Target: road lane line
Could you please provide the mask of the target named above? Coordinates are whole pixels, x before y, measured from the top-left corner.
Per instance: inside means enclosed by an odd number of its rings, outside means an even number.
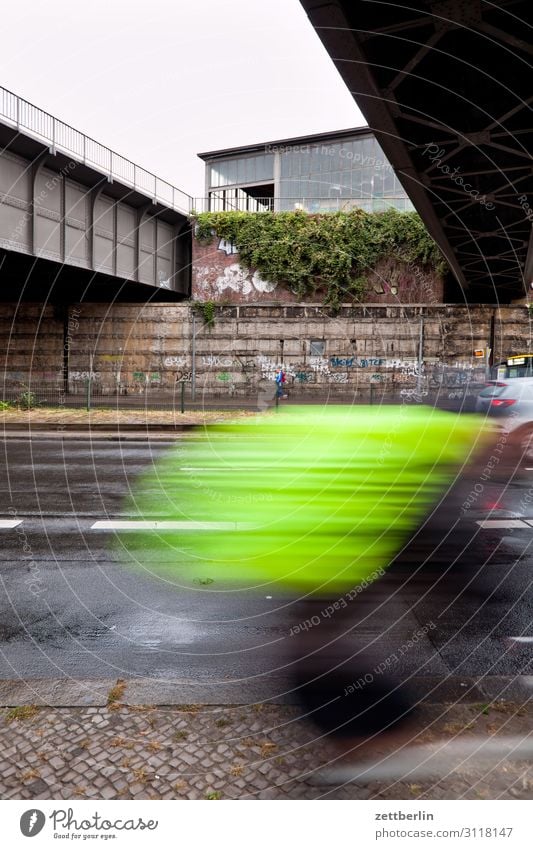
[[[203,530],[207,531],[216,530],[225,530],[230,531],[247,529],[253,526],[247,523],[227,522],[176,521],[116,520],[103,520],[95,522],[91,525],[91,529],[100,530],[184,530],[188,531],[195,530]]]
[[[525,636],[519,636],[517,637],[510,637],[504,638],[509,642],[513,643],[526,644],[533,644],[533,637]]]
[[[477,520],[477,524],[484,529],[491,529],[489,528],[497,529],[528,528],[532,526],[522,520],[514,520],[510,519],[508,520]]]
[[[0,519],[0,529],[12,529],[16,527],[22,523],[22,520]]]

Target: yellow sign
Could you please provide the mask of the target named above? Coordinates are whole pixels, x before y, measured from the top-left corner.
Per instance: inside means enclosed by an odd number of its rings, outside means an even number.
[[[474,352],[474,357],[477,358],[483,358],[485,355],[485,350],[483,349],[475,349]]]

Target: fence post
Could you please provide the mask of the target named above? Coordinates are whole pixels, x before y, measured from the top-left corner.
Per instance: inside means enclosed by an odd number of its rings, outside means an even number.
[[[374,399],[374,385],[371,381],[370,386],[370,405],[373,405]]]
[[[194,312],[194,308],[191,308],[192,314],[192,334],[191,357],[191,401],[195,402],[196,375],[196,317]]]
[[[87,382],[87,402],[86,404],[87,412],[90,412],[91,408],[91,389],[92,375],[90,371],[89,376]]]
[[[180,400],[180,412],[183,414],[185,411],[185,381],[183,380],[181,381]]]

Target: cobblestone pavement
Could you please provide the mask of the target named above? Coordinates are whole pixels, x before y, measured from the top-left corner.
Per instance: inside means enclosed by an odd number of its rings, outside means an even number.
[[[437,781],[411,783],[349,784],[340,787],[314,786],[309,780],[311,773],[331,761],[334,754],[331,745],[317,739],[312,726],[300,720],[297,708],[273,705],[140,707],[123,705],[118,701],[107,706],[56,708],[26,706],[0,710],[0,796],[4,799],[313,799],[317,798],[360,799],[532,798],[533,770],[528,762],[496,762],[490,769],[466,765]],[[530,732],[533,707],[500,702],[492,705],[431,705],[423,708],[418,726],[424,729],[415,742],[432,742],[464,735],[469,739],[501,734],[527,736]]]

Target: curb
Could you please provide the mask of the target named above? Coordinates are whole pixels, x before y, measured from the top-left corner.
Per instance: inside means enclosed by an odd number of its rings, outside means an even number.
[[[192,423],[162,423],[146,424],[142,423],[132,424],[94,423],[86,426],[78,423],[68,423],[64,424],[52,422],[48,423],[14,423],[4,430],[4,434],[17,433],[30,433],[34,431],[56,431],[60,434],[68,432],[107,432],[114,433],[151,430],[170,432],[177,432],[204,425],[204,422]]]
[[[13,439],[30,439],[34,438],[64,440],[86,440],[144,441],[156,439],[177,439],[185,433],[204,426],[202,422],[197,424],[169,425],[153,425],[146,427],[142,425],[121,425],[116,427],[108,425],[95,425],[88,427],[69,425],[64,426],[36,425],[29,427],[11,427],[0,432],[0,437],[6,440]]]
[[[165,681],[145,679],[123,679],[124,689],[119,701],[125,705],[177,706],[183,705],[218,706],[268,704],[275,706],[295,705],[298,701],[288,682],[285,692],[275,694],[273,685],[267,681],[257,683],[237,682],[233,683],[217,682],[211,685],[189,681]],[[533,689],[533,676],[487,676],[483,678],[451,677],[444,679],[440,677],[420,676],[411,681],[412,696],[424,704],[439,704],[503,702],[520,703],[530,700]],[[0,680],[0,707],[14,707],[31,704],[51,708],[84,707],[105,707],[108,703],[109,692],[117,685],[117,679],[112,678],[72,680],[68,678],[44,679]]]

